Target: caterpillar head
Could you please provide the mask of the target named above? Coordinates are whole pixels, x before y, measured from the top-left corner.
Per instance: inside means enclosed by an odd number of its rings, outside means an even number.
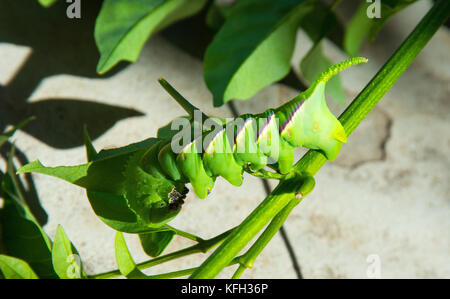
[[[177,182],[165,177],[157,165],[156,154],[158,149],[156,144],[147,154],[143,151],[139,152],[131,157],[128,162],[124,172],[125,182],[125,194],[129,206],[141,220],[150,227],[159,227],[165,224],[174,218],[180,211],[188,190],[183,182]]]
[[[159,226],[166,223],[175,217],[180,211],[189,190],[185,186],[179,187],[174,186],[168,194],[167,191],[162,192],[158,192],[160,199],[156,201],[151,204],[148,210],[149,216],[149,220],[151,224]]]

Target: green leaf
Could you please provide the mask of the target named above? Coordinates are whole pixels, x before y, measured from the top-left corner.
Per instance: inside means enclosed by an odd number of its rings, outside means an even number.
[[[40,226],[27,205],[21,193],[18,180],[15,174],[15,168],[12,161],[14,153],[14,146],[8,158],[8,165],[7,172],[2,179],[1,186],[2,196],[4,199],[4,205],[1,218],[3,243],[7,254],[23,260],[27,261],[36,273],[42,278],[55,278],[57,277],[53,269],[51,259],[51,240]]]
[[[85,278],[86,276],[82,268],[81,260],[78,252],[69,239],[65,233],[61,225],[58,225],[56,234],[53,245],[52,252],[52,261],[54,269],[58,276],[62,279],[74,279]]]
[[[362,44],[368,37],[371,42],[373,40],[386,22],[389,19],[401,10],[417,0],[381,0],[380,12],[381,16],[380,18],[369,18],[366,11],[370,10],[377,3],[362,2],[352,18],[345,33],[344,40],[344,50],[351,56],[358,56]]]
[[[171,242],[176,232],[170,231],[164,231],[162,232],[158,232],[142,234],[138,234],[143,248],[147,255],[152,257],[156,257],[163,253],[165,249]]]
[[[84,187],[88,186],[88,182],[86,182],[87,173],[89,168],[92,164],[92,162],[86,164],[75,166],[46,167],[39,161],[37,160],[27,164],[21,168],[17,172],[18,174],[23,173],[29,173],[33,172],[38,173],[54,176],[74,184]]]
[[[134,262],[130,253],[128,249],[124,238],[122,232],[117,232],[115,240],[115,249],[116,261],[119,269],[122,275],[128,278],[137,279],[144,279],[149,278],[139,270]]]
[[[334,64],[323,54],[322,49],[320,41],[318,44],[314,45],[311,49],[305,56],[302,60],[300,64],[300,68],[305,79],[311,84],[321,73]],[[339,74],[337,74],[331,78],[328,82],[326,86],[326,93],[330,95],[336,101],[341,104],[345,104],[346,98],[345,93],[343,89]]]
[[[86,149],[86,153],[88,161],[89,162],[93,160],[94,160],[97,155],[97,151],[96,151],[94,146],[93,145],[90,137],[87,130],[87,126],[85,124],[83,127],[84,142]]]
[[[140,151],[145,151],[160,140],[153,137],[149,139],[120,148],[100,151],[95,157],[93,161],[81,165],[73,166],[46,167],[38,161],[31,162],[19,169],[18,173],[36,172],[56,177],[71,183],[87,189],[87,196],[94,211],[100,219],[115,230],[132,233],[138,233],[160,231],[168,230],[167,228],[150,226],[138,216],[130,207],[126,194],[125,186],[128,178],[123,174],[131,156]]]
[[[204,62],[204,77],[207,85],[214,97],[214,106],[220,106],[232,99],[245,100],[251,97],[264,87],[284,77],[290,71],[290,62],[293,52],[299,19],[310,9],[309,1],[289,0],[274,1],[270,0],[243,0],[238,2],[206,51]]]
[[[123,60],[134,62],[138,59],[140,52],[148,38],[166,27],[179,20],[190,16],[198,12],[205,4],[207,0],[104,0],[101,10],[96,20],[95,33],[95,40],[101,55],[100,60],[97,66],[97,72],[102,74],[109,70],[120,61]]]
[[[20,259],[4,255],[0,255],[0,271],[3,275],[4,278],[9,279],[37,279],[39,278],[29,265],[24,261]]]
[[[58,1],[59,0],[38,0],[38,1],[41,5],[45,7],[49,7]]]
[[[167,139],[172,138],[172,137],[183,129],[182,126],[175,130],[172,129],[172,123],[178,119],[177,117],[176,119],[175,119],[164,126],[159,128],[157,132],[157,138],[163,139]],[[188,116],[181,117],[189,120],[191,118]]]
[[[13,136],[18,129],[20,129],[30,122],[30,121],[35,119],[35,117],[30,117],[21,122],[10,130],[1,134],[0,135],[0,147],[11,137]]]

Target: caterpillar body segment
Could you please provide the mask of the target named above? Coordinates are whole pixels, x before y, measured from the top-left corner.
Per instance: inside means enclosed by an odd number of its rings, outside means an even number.
[[[234,142],[233,149],[234,157],[237,163],[242,166],[250,164],[253,169],[257,170],[262,168],[268,164],[267,160],[268,158],[261,150],[257,143],[258,135],[258,122],[262,119],[257,119],[252,115],[248,114],[236,119],[241,121],[236,128],[234,136]]]
[[[227,181],[236,186],[242,185],[243,181],[242,174],[243,170],[242,165],[235,160],[235,156],[227,137],[225,128],[222,128],[213,138],[207,146],[203,155],[203,162],[206,168],[213,177],[221,176],[225,178]]]
[[[214,185],[216,177],[212,176],[210,170],[208,169],[210,174],[207,173],[204,166],[201,153],[201,146],[199,146],[199,141],[202,140],[202,136],[195,139],[184,148],[178,155],[176,160],[178,166],[182,172],[189,180],[194,189],[194,193],[195,192],[199,198],[205,198],[211,191]]]

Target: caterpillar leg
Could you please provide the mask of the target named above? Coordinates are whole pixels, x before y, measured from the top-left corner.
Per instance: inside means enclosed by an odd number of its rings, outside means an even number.
[[[233,185],[238,186],[242,185],[243,181],[242,175],[243,171],[243,167],[237,163],[227,137],[225,129],[224,127],[217,133],[213,132],[214,136],[207,146],[203,155],[203,162],[206,169],[210,171],[213,176],[222,176]]]
[[[257,146],[259,147],[260,151],[267,155],[269,162],[273,163],[277,163],[280,173],[285,174],[291,170],[294,160],[293,150],[296,148],[281,138],[279,131],[279,114],[272,110],[269,110],[264,113],[259,115],[260,120],[257,141]]]
[[[184,147],[180,154],[178,154],[176,161],[179,168],[182,172],[189,180],[194,190],[194,192],[198,197],[203,199],[209,194],[212,189],[214,185],[215,179],[208,175],[203,165],[202,157],[200,153],[197,149],[198,148],[197,143],[198,139],[196,139]]]

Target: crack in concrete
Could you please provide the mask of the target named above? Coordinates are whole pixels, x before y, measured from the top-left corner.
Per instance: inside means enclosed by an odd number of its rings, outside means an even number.
[[[361,166],[375,162],[386,161],[388,156],[387,149],[387,144],[390,139],[392,135],[392,128],[394,120],[387,112],[382,109],[378,107],[377,110],[379,112],[385,117],[386,122],[383,129],[384,131],[384,135],[379,142],[380,157],[362,159],[358,161],[350,163],[350,165],[346,165],[342,163],[340,164],[337,160],[337,166],[349,169],[350,170],[354,170]]]

